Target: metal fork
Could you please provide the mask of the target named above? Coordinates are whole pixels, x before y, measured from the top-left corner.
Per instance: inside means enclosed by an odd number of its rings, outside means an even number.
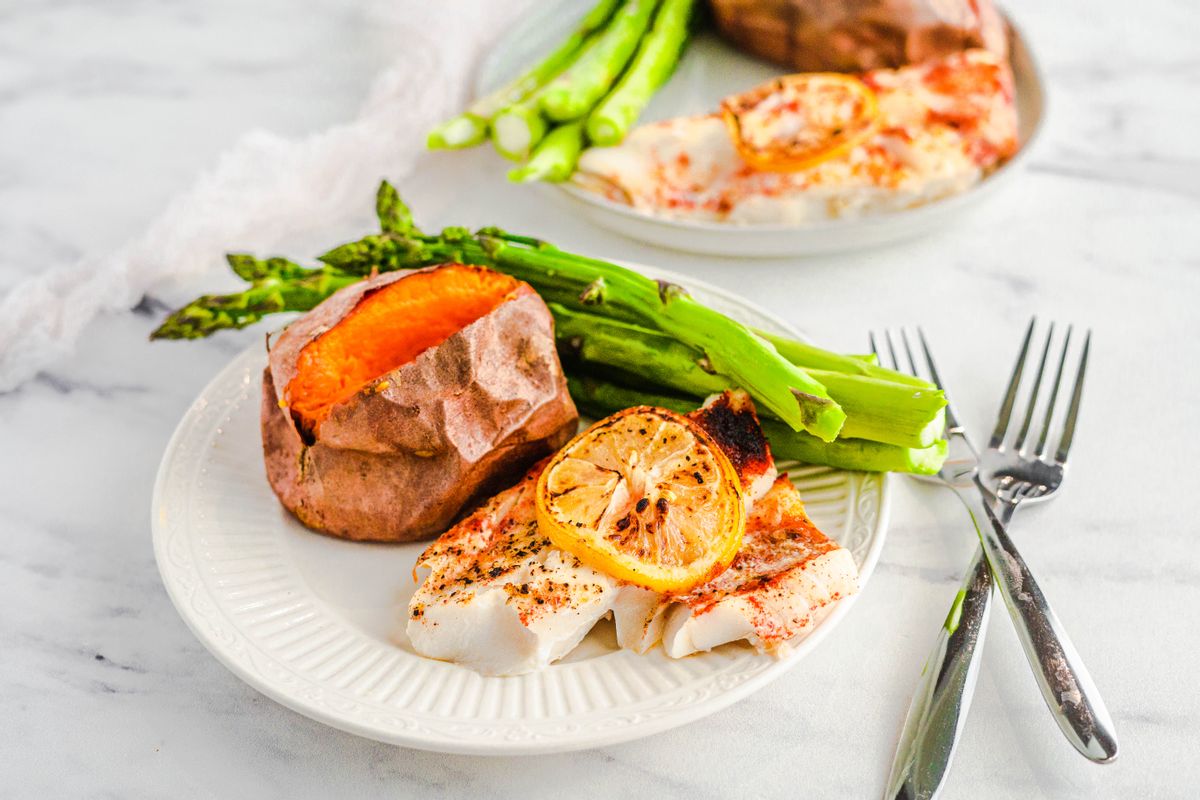
[[[1033,337],[1035,321],[1031,320],[1024,337],[1018,359],[1005,394],[994,431],[981,461],[978,478],[986,489],[996,498],[1001,520],[1007,524],[1021,503],[1049,500],[1060,488],[1064,480],[1068,454],[1072,443],[1090,344],[1090,331],[1086,334],[1070,406],[1058,447],[1051,456],[1048,438],[1065,368],[1073,329],[1068,325],[1044,417],[1042,429],[1035,444],[1029,449],[1029,435],[1054,336],[1054,323],[1048,328],[1023,421],[1012,442],[1006,442],[1020,384]]]
[[[1019,631],[1050,631],[1050,635],[1021,636],[1025,651],[1060,725],[1077,749],[1097,761],[1115,758],[1116,744],[1107,714],[1077,656],[1016,549],[990,506],[995,496],[980,483],[977,452],[968,439],[947,393],[946,426],[950,454],[935,480],[956,490],[975,484],[979,489],[992,532],[986,534],[976,525],[981,541],[925,667],[911,703],[887,785],[886,798],[935,797],[945,779],[965,719],[977,677],[980,648],[989,616],[993,577],[988,562],[1005,561],[1006,589],[1014,589],[1013,577],[1019,575],[1029,602],[1010,606]],[[1073,674],[1080,701],[1092,713],[1083,715],[1065,715],[1059,712],[1064,702],[1052,700],[1045,687],[1062,681],[1046,681],[1043,655]],[[1016,469],[1007,469],[999,478],[1006,481],[1001,512],[1007,522],[1017,505],[1029,498],[1048,498],[1054,491],[1019,487]],[[1067,420],[1058,450],[1064,462],[1072,440],[1081,394],[1087,351],[1085,346]],[[1001,410],[1000,438],[1003,442],[1024,360],[1023,354]],[[1044,448],[1061,379],[1068,341],[1065,346],[1037,450]],[[923,331],[917,330],[929,377],[942,391],[946,391]],[[899,335],[911,374],[921,375],[906,330]],[[893,368],[903,370],[891,333],[884,335]],[[1020,436],[1023,443],[1033,416],[1029,411]],[[882,351],[872,333],[872,350],[882,358]],[[1026,353],[1031,334],[1027,332],[1022,352]],[[1029,614],[1019,610],[1029,605]]]
[[[1008,536],[1005,525],[1022,503],[1044,501],[1056,495],[1063,483],[1079,411],[1090,345],[1090,330],[1085,335],[1070,400],[1057,445],[1051,450],[1049,439],[1073,330],[1068,326],[1036,444],[1028,439],[1054,336],[1054,325],[1049,326],[1023,420],[1010,443],[1007,439],[1021,379],[1035,328],[1035,320],[1030,321],[989,445],[974,479],[979,488],[994,497],[999,510],[999,519],[988,502],[983,504],[992,524],[982,538],[988,560],[1044,698],[1061,730],[1080,753],[1095,762],[1106,763],[1116,758],[1118,747],[1112,720],[1089,675],[1044,594]]]

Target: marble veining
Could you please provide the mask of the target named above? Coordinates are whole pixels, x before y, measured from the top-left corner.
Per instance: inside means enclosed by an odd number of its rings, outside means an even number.
[[[592,228],[547,193],[505,184],[502,164],[488,151],[426,156],[402,189],[424,223],[494,224],[542,234],[564,246],[662,265],[737,290],[835,348],[861,349],[868,328],[920,322],[930,334],[968,426],[986,430],[1024,323],[1031,313],[1094,327],[1094,356],[1070,480],[1061,499],[1020,516],[1013,531],[1103,692],[1122,738],[1119,762],[1099,769],[1076,757],[1046,714],[1009,625],[999,614],[988,639],[979,687],[945,798],[1191,797],[1199,783],[1200,569],[1197,565],[1194,462],[1200,353],[1200,161],[1195,156],[1198,6],[1168,0],[1041,3],[1007,3],[1040,60],[1050,89],[1047,126],[1023,175],[954,231],[886,249],[800,261],[734,262],[656,251]],[[75,352],[0,401],[0,797],[550,797],[878,797],[910,691],[973,547],[955,500],[930,486],[899,482],[890,537],[875,576],[845,622],[798,668],[752,697],[714,716],[645,740],[589,752],[518,760],[436,755],[389,747],[326,728],[267,700],[226,671],[192,637],[160,586],[149,539],[149,498],[159,458],[176,422],[211,375],[264,332],[255,328],[189,344],[151,344],[145,339],[163,311],[213,283],[213,276],[154,289],[131,313],[108,315],[91,324]],[[298,136],[352,118],[371,79],[403,46],[366,3],[209,2],[132,0],[94,5],[52,0],[0,6],[0,293],[22,276],[110,251],[131,237],[239,135],[253,127]]]

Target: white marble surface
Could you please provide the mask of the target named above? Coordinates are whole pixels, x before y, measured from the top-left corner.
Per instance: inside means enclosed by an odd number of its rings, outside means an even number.
[[[1185,1],[1021,3],[1010,4],[1046,69],[1051,94],[1048,126],[1030,168],[1016,185],[954,231],[899,247],[811,261],[739,263],[650,251],[572,220],[552,195],[507,186],[489,153],[428,157],[403,188],[422,220],[533,230],[572,248],[662,264],[738,290],[835,347],[860,350],[867,327],[921,322],[933,336],[968,423],[978,431],[989,422],[1018,335],[1030,312],[1093,326],[1097,334],[1071,482],[1062,499],[1019,517],[1018,538],[1105,695],[1121,735],[1122,755],[1113,766],[1095,767],[1077,757],[1050,721],[1005,618],[992,627],[977,696],[945,797],[1191,797],[1200,781],[1200,640],[1200,600],[1193,442],[1200,438],[1194,399],[1200,395],[1200,164],[1195,157],[1200,10]],[[161,306],[149,298],[138,311],[94,322],[76,354],[0,401],[0,797],[485,796],[866,797],[879,795],[910,690],[973,546],[950,499],[907,481],[900,484],[891,534],[878,571],[849,618],[813,657],[754,697],[712,717],[647,740],[590,752],[519,760],[443,756],[396,749],[328,729],[266,700],[227,672],[192,638],[160,587],[149,540],[149,496],[159,456],[179,416],[210,376],[259,331],[251,330],[189,345],[146,343]],[[353,3],[209,2],[126,0],[101,4],[7,0],[0,9],[0,291],[24,274],[111,249],[136,232],[228,144],[252,125],[298,135],[351,117],[371,76],[403,45]],[[357,232],[357,226],[320,237],[332,243]]]

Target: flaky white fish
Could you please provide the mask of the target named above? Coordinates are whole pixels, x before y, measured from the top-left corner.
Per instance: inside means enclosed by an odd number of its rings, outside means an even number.
[[[642,652],[662,641],[668,655],[678,657],[743,638],[764,652],[781,652],[787,642],[809,631],[837,599],[857,590],[857,577],[852,557],[813,526],[793,485],[778,474],[749,397],[740,391],[716,395],[691,415],[727,454],[741,478],[749,510],[745,539],[732,565],[716,579],[682,596],[669,596],[617,581],[556,547],[538,531],[534,498],[536,483],[545,462],[535,465],[517,485],[502,491],[431,544],[419,559],[416,568],[429,571],[410,602],[407,633],[415,649],[426,656],[461,663],[487,675],[521,674],[541,668],[568,654],[604,615],[613,615],[619,645]]]

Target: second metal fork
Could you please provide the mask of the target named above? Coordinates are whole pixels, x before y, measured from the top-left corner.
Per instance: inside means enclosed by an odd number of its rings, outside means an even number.
[[[1080,407],[1090,345],[1090,332],[1086,333],[1069,404],[1057,443],[1051,451],[1050,438],[1054,413],[1067,361],[1072,331],[1068,326],[1038,437],[1032,443],[1029,438],[1054,336],[1054,325],[1049,326],[1021,425],[1008,440],[1016,401],[1036,322],[1031,319],[989,444],[974,479],[979,488],[997,499],[999,520],[988,503],[983,504],[993,524],[982,539],[992,570],[1044,698],[1061,730],[1080,753],[1101,764],[1115,759],[1118,747],[1111,719],[1089,675],[1038,584],[1008,536],[1005,525],[1022,503],[1051,499],[1062,486]]]

